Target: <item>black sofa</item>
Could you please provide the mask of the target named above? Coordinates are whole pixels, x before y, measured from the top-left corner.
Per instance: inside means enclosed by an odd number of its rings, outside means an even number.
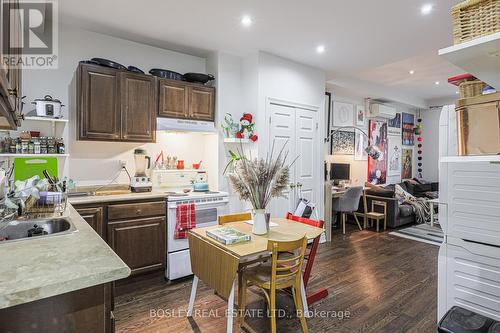
[[[395,185],[387,185],[385,186],[378,186],[366,191],[367,205],[368,211],[371,211],[371,205],[373,200],[382,201],[387,203],[387,226],[390,228],[395,228],[415,222],[415,215],[411,206],[406,204],[400,204],[396,198],[394,193]],[[421,183],[414,181],[405,181],[398,184],[400,186],[407,192],[416,197],[428,197],[430,198],[437,197],[438,183]],[[357,212],[364,213],[364,207],[362,198],[361,198]]]

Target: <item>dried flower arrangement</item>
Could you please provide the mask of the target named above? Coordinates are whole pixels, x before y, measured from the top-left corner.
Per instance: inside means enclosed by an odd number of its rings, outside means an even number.
[[[229,174],[229,179],[233,188],[239,195],[241,200],[248,201],[252,204],[254,210],[261,210],[266,208],[273,197],[287,197],[284,193],[288,186],[289,180],[289,169],[295,160],[289,165],[287,165],[288,152],[284,152],[286,142],[276,156],[274,151],[275,147],[274,141],[271,150],[267,153],[265,158],[256,158],[248,157],[239,150],[237,155],[230,150],[231,159],[227,166],[232,165],[233,169]]]

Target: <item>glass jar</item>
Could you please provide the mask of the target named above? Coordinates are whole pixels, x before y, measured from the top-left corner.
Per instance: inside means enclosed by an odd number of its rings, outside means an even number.
[[[22,140],[21,143],[21,154],[27,154],[28,152],[28,141],[24,140]]]
[[[34,154],[34,143],[31,139],[28,143],[28,153],[30,154]]]
[[[55,141],[57,141],[57,146],[56,144],[57,149],[57,153],[60,154],[65,154],[65,145],[62,138],[59,138]]]
[[[15,152],[17,154],[21,154],[22,152],[22,150],[21,139],[17,139],[16,141]]]
[[[34,154],[41,154],[41,145],[39,140],[38,139],[34,139],[33,141],[34,147]]]
[[[48,153],[47,142],[47,137],[40,137],[40,150],[41,154],[46,154]]]

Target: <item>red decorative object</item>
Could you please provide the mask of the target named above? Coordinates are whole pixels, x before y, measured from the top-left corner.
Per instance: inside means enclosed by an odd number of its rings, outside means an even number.
[[[421,137],[420,136],[417,140],[419,141],[417,142],[423,142],[423,138]]]
[[[242,117],[240,119],[240,130],[236,133],[236,137],[239,138],[243,138],[252,140],[253,142],[257,141],[258,137],[253,132],[255,124],[253,122],[253,116],[249,113],[244,113]]]

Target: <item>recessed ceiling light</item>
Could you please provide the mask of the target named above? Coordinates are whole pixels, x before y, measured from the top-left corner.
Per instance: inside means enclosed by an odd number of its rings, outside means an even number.
[[[412,75],[416,72],[414,70],[410,70],[409,73],[411,75]]]
[[[439,85],[441,83],[439,81],[435,81],[435,85]]]
[[[431,10],[432,11],[434,6],[431,4],[424,4],[421,8],[421,13],[422,15],[426,15],[430,14]]]
[[[319,45],[318,47],[317,45],[316,52],[320,54],[321,54],[325,52],[325,46],[323,45]]]
[[[246,15],[242,17],[241,21],[241,25],[245,27],[248,27],[252,25],[253,21],[253,20],[250,16]]]

